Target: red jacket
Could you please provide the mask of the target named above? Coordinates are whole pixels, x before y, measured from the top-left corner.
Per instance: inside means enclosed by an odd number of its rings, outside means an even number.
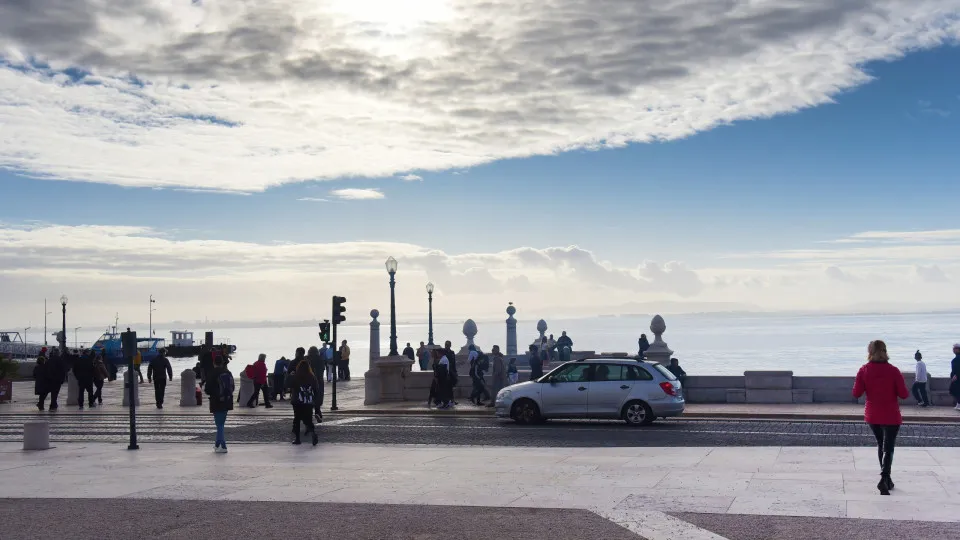
[[[268,369],[265,362],[259,360],[253,364],[253,374],[252,378],[255,384],[265,385],[267,383],[267,379]]]
[[[861,367],[857,374],[853,391],[853,396],[859,398],[866,393],[865,420],[868,424],[888,425],[902,425],[902,419],[898,399],[906,399],[909,395],[902,375],[898,368],[887,362],[869,362]]]

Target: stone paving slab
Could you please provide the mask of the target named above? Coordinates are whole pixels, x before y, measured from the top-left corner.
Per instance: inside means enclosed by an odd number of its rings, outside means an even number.
[[[900,521],[865,519],[846,519],[815,517],[774,516],[698,513],[690,512],[671,513],[679,519],[724,536],[730,540],[808,540],[812,539],[831,540],[907,540],[960,538],[960,525],[953,523],[921,521]]]

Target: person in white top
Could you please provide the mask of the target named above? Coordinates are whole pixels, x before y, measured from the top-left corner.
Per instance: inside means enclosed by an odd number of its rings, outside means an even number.
[[[922,359],[923,358],[919,350],[915,353],[916,365],[915,380],[912,389],[912,393],[920,407],[926,407],[930,405],[926,386],[928,378],[926,366]]]

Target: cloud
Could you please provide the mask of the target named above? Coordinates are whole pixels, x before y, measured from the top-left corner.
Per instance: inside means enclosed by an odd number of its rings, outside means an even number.
[[[0,3],[0,123],[11,135],[0,148],[0,166],[36,176],[136,186],[169,186],[254,192],[288,182],[347,177],[387,177],[413,170],[458,170],[495,160],[680,138],[738,120],[767,117],[830,102],[834,95],[871,80],[862,67],[870,61],[895,59],[909,51],[934,47],[958,37],[960,0],[773,0],[750,2],[703,0],[598,1],[429,0],[407,3],[289,0],[210,2],[132,0],[118,4],[92,0],[38,0]]]
[[[937,265],[925,266],[917,265],[914,270],[921,281],[928,283],[945,283],[949,281],[949,279],[942,269]]]
[[[423,179],[421,176],[413,174],[408,174],[400,177],[401,180],[408,181],[422,181]]]
[[[329,200],[324,198],[308,197],[297,198],[298,201],[307,202],[329,202]]]
[[[704,286],[697,273],[685,267],[682,263],[671,261],[662,266],[655,262],[647,261],[640,267],[639,272],[640,277],[647,280],[652,286],[663,288],[675,292],[681,296],[695,296],[703,290]]]
[[[846,283],[854,283],[858,281],[855,277],[845,272],[837,266],[831,266],[826,268],[825,272],[827,276],[831,279],[841,282]]]
[[[339,189],[330,191],[330,196],[345,200],[371,200],[384,199],[385,195],[377,189],[364,189],[349,188],[345,189]]]

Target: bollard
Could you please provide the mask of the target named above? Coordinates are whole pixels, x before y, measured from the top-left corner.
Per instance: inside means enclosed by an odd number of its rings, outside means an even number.
[[[24,427],[23,450],[45,450],[50,448],[49,439],[49,422],[45,421],[29,421],[24,423]]]
[[[241,370],[240,379],[240,388],[238,394],[238,402],[240,407],[246,407],[248,402],[254,394],[255,385],[253,380],[246,376],[245,372]],[[255,406],[259,404],[259,396],[254,401]]]
[[[181,374],[181,390],[180,407],[191,407],[199,405],[196,398],[196,373],[191,369],[186,369]]]

